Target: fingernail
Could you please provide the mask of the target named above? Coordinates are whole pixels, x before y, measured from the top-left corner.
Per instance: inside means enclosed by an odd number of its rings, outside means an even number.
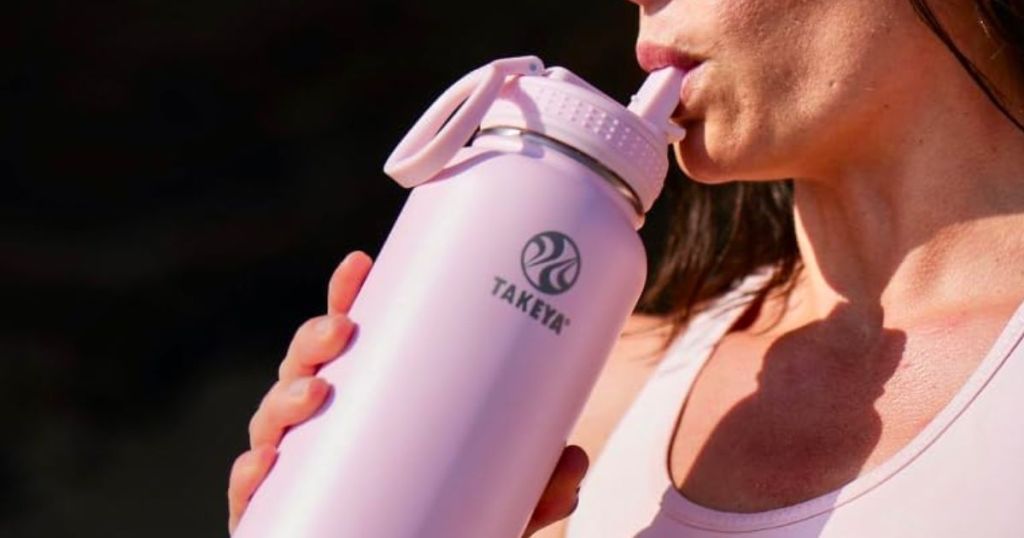
[[[313,378],[302,378],[294,381],[289,385],[288,392],[289,396],[296,398],[304,396],[307,392],[310,384]]]
[[[321,338],[325,338],[332,334],[334,330],[335,324],[333,318],[329,316],[325,317],[318,321],[316,329],[318,334]]]
[[[254,450],[250,450],[242,454],[238,459],[238,466],[243,469],[248,469],[256,459],[257,455]]]

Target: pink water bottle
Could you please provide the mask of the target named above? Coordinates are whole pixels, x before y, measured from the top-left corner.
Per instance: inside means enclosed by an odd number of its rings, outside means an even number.
[[[546,69],[535,56],[498,60],[467,75],[439,98],[396,148],[384,170],[400,184],[413,189],[349,313],[359,329],[341,357],[318,372],[335,390],[317,416],[290,430],[281,442],[278,460],[254,496],[237,529],[235,538],[520,538],[605,361],[640,296],[646,276],[646,256],[637,231],[662,187],[668,166],[667,145],[684,134],[668,119],[678,102],[683,72],[671,67],[652,74],[627,109],[563,68]]]

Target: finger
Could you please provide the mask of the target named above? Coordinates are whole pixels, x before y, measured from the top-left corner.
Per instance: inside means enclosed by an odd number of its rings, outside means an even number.
[[[319,366],[337,357],[344,348],[350,339],[354,328],[352,321],[343,313],[316,317],[306,321],[297,331],[290,344],[285,357],[279,368],[279,379],[286,381],[301,377],[308,377],[315,374]]]
[[[570,445],[565,448],[529,522],[525,535],[529,536],[540,529],[569,516],[575,509],[577,500],[578,488],[584,477],[589,466],[589,459],[586,453],[580,446]]]
[[[322,405],[329,391],[329,384],[322,379],[314,377],[306,377],[287,381],[280,381],[272,387],[251,419],[249,429],[251,447],[255,448],[266,445],[277,446],[286,428],[304,421],[314,414]]]
[[[265,477],[276,458],[276,451],[273,446],[265,446],[245,452],[234,461],[229,478],[229,487],[227,493],[229,510],[228,532],[233,533],[252,495]]]
[[[347,313],[355,299],[373,263],[372,257],[361,251],[353,251],[346,256],[333,273],[328,286],[328,314]]]

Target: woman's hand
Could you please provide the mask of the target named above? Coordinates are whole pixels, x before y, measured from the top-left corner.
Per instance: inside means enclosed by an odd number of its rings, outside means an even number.
[[[367,254],[357,251],[349,254],[334,272],[328,287],[328,314],[307,320],[297,331],[279,368],[279,379],[266,394],[249,424],[250,449],[237,458],[231,470],[228,492],[229,516],[228,529],[233,532],[253,493],[265,477],[277,455],[276,448],[287,428],[302,422],[314,414],[323,403],[331,388],[325,380],[314,376],[319,367],[338,356],[349,342],[355,327],[347,315],[373,263]],[[573,445],[565,449],[529,523],[525,536],[568,516],[575,507],[577,487],[588,467],[588,457],[580,447]]]
[[[276,448],[286,429],[307,419],[322,405],[331,388],[325,380],[313,376],[320,366],[338,356],[350,340],[354,327],[347,314],[373,262],[367,254],[357,251],[349,254],[339,265],[332,276],[328,288],[327,314],[308,320],[299,327],[279,368],[279,379],[266,394],[249,423],[250,449],[236,459],[231,470],[227,495],[229,508],[228,531],[233,532],[253,493],[264,478],[276,458]]]
[[[578,502],[579,485],[583,479],[589,465],[589,459],[585,451],[577,445],[569,445],[564,449],[553,473],[532,515],[529,523],[524,533],[524,538],[530,537],[537,531],[569,516],[575,509]]]

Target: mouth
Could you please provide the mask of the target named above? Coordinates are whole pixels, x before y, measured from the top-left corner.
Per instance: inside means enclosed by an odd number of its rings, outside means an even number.
[[[648,42],[639,42],[636,47],[636,54],[638,62],[642,69],[649,73],[661,68],[672,66],[688,71],[697,67],[703,60],[695,56],[671,47],[656,44]]]
[[[686,86],[686,80],[691,72],[703,63],[703,59],[674,48],[649,42],[639,42],[636,47],[636,54],[638,62],[642,69],[649,73],[665,67],[673,66],[688,72],[683,84],[684,91]],[[682,101],[683,90],[680,92],[680,100],[671,117],[672,121],[681,126],[688,120],[687,113]]]

